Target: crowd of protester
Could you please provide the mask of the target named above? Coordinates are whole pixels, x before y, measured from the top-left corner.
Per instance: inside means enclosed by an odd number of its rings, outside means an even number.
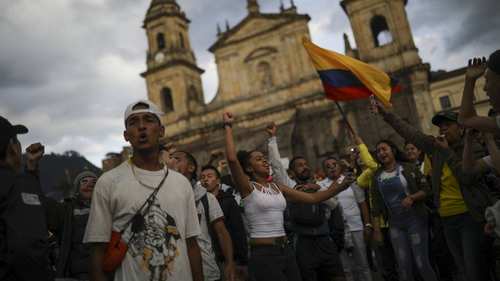
[[[192,152],[163,145],[164,129],[161,123],[161,113],[152,102],[141,100],[126,107],[124,119],[124,137],[132,145],[133,153],[130,159],[100,176],[84,170],[75,177],[71,196],[60,203],[42,194],[39,182],[38,165],[45,148],[39,143],[28,146],[23,168],[21,145],[16,135],[28,133],[26,126],[13,124],[0,116],[0,280],[13,281],[58,280],[127,281],[138,280],[251,281],[412,280],[435,281],[497,281],[496,264],[500,257],[497,252],[500,235],[500,204],[496,195],[500,193],[500,114],[500,49],[488,58],[470,59],[466,73],[462,102],[459,112],[446,111],[435,114],[431,123],[439,128],[439,136],[426,135],[374,100],[369,105],[374,118],[381,118],[405,140],[403,150],[392,139],[380,139],[371,152],[356,131],[351,131],[352,146],[345,155],[331,154],[321,160],[322,176],[314,172],[306,158],[300,155],[292,155],[287,168],[283,164],[278,145],[276,125],[270,124],[262,133],[268,135],[267,150],[238,151],[233,135],[234,114],[226,111],[222,117],[226,150],[200,166]],[[476,80],[485,76],[485,89],[492,107],[489,116],[477,116],[473,105]],[[214,160],[222,156],[226,159],[215,166]]]

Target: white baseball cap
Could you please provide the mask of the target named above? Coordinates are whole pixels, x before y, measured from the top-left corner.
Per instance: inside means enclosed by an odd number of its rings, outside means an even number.
[[[124,114],[124,119],[125,123],[130,116],[137,113],[150,113],[156,116],[160,122],[161,124],[161,118],[163,114],[158,108],[155,104],[148,100],[139,100],[127,106],[127,107]],[[133,109],[138,105],[143,105],[143,108],[141,108]]]

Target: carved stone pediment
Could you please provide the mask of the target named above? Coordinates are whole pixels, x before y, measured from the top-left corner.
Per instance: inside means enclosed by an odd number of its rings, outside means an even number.
[[[212,52],[222,47],[244,41],[250,38],[268,33],[297,20],[310,20],[309,15],[291,14],[259,14],[257,15],[250,15],[234,27],[222,34],[222,36],[208,49]]]
[[[254,60],[265,57],[278,52],[278,51],[276,48],[272,47],[263,47],[256,49],[249,54],[245,59],[245,63],[247,63]]]
[[[241,40],[272,30],[276,27],[281,25],[287,21],[287,18],[250,18],[242,25],[230,36],[225,40],[225,43],[230,43]]]

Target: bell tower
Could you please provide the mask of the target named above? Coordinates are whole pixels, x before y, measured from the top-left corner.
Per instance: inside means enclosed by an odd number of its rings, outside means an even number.
[[[432,124],[428,119],[433,113],[429,91],[429,64],[423,63],[413,39],[412,32],[405,8],[408,0],[341,0],[340,3],[349,19],[357,48],[353,49],[350,45],[348,38],[344,36],[346,54],[376,66],[398,79],[402,87],[402,92],[393,95],[391,100],[395,111],[404,119],[416,127],[421,129],[425,132],[430,132]],[[373,123],[373,117],[359,112],[366,104],[360,103],[353,109],[356,121],[362,131],[367,134],[363,137],[373,142],[377,139],[397,136],[394,131],[385,129],[385,124],[376,124],[370,128],[364,128],[362,124]]]
[[[175,0],[152,0],[143,23],[143,27],[147,33],[148,47],[146,58],[147,70],[140,75],[145,78],[148,92],[148,98],[159,106],[165,114],[163,124],[171,124],[186,118],[191,114],[200,110],[204,104],[201,74],[205,71],[197,66],[196,59],[189,40],[189,20]]]
[[[388,72],[393,72],[413,66],[418,65],[422,63],[413,39],[412,33],[405,9],[407,0],[342,0],[341,5],[350,21],[357,48],[358,57],[363,61],[374,64]]]

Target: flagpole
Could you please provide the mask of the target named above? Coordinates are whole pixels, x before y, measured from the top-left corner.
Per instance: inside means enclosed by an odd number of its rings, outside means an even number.
[[[336,101],[334,101],[342,117],[348,128],[348,129],[352,135],[355,135],[354,131],[348,120],[346,115],[345,114],[345,113],[338,102]]]

